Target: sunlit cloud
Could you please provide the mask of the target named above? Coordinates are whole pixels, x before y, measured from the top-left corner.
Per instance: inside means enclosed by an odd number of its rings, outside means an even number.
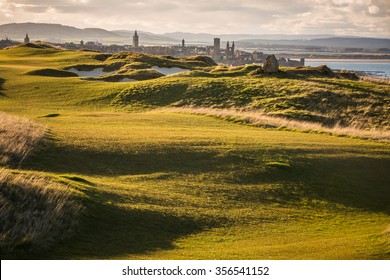
[[[368,8],[370,14],[378,14],[380,10],[378,6],[372,5]]]

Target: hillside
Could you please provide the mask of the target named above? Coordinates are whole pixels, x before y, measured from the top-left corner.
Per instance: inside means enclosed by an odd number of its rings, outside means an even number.
[[[257,39],[276,40],[304,40],[335,37],[332,35],[327,34],[311,35],[302,35],[280,34],[220,34],[200,33],[178,32],[172,32],[168,33],[165,33],[162,35],[173,38],[177,40],[181,40],[183,38],[191,42],[213,42],[213,38],[217,37],[224,41],[230,41],[253,40]]]
[[[104,54],[85,51],[69,51],[31,44],[0,51],[0,108],[10,119],[21,116],[46,129],[44,140],[35,143],[32,151],[18,167],[3,161],[4,176],[0,178],[1,199],[6,198],[10,216],[17,215],[18,203],[26,204],[25,213],[41,206],[40,218],[57,203],[64,202],[60,218],[49,216],[46,221],[60,220],[65,222],[50,231],[43,230],[33,238],[9,220],[8,228],[20,229],[16,239],[5,237],[1,238],[2,258],[35,259],[390,259],[389,218],[390,177],[388,171],[390,156],[388,130],[390,92],[388,83],[374,80],[361,80],[348,73],[334,73],[325,67],[311,68],[283,68],[278,74],[264,74],[257,65],[242,67],[217,66],[210,58],[200,56],[185,58],[151,56],[134,53]],[[50,181],[48,193],[55,193],[53,200],[47,200],[39,186]],[[31,192],[41,204],[21,199]],[[15,186],[20,189],[19,196],[7,196]]]
[[[272,45],[283,47],[317,47],[338,48],[342,49],[349,48],[370,50],[385,49],[390,49],[390,39],[384,38],[342,37],[327,34],[311,35],[267,34],[219,34],[199,33],[177,32],[158,34],[137,30],[142,45],[169,45],[180,44],[183,38],[188,43],[204,44],[211,46],[215,37],[220,38],[222,42],[231,41],[235,41],[238,48],[266,48]],[[0,25],[0,34],[14,40],[22,41],[27,32],[32,40],[38,40],[63,43],[65,42],[93,41],[98,41],[104,44],[132,44],[132,37],[134,33],[134,29],[109,31],[104,29],[94,28],[88,28],[82,29],[70,26],[57,24],[35,23],[12,23]]]
[[[74,38],[78,40],[81,40],[106,38],[123,37],[116,34],[103,29],[93,28],[80,29],[75,27],[56,24],[34,23],[11,23],[9,24],[0,25],[0,30],[1,34],[6,34],[8,37],[17,39],[26,37],[25,36],[27,32],[31,36],[29,37],[39,40],[50,41],[51,38],[57,40],[61,38],[67,39]]]
[[[22,41],[27,32],[32,40],[39,40],[56,43],[57,42],[62,43],[71,41],[78,42],[81,40],[88,41],[98,41],[105,44],[110,44],[114,43],[119,44],[132,44],[132,38],[134,31],[130,32],[114,31],[109,31],[97,28],[88,28],[82,29],[70,26],[57,24],[35,23],[12,23],[0,25],[0,34],[3,34],[9,38],[16,40]],[[138,33],[141,37],[142,44],[160,44],[174,41],[173,39],[140,31]]]
[[[25,118],[19,118],[0,112],[0,129],[1,133],[0,146],[0,203],[1,207],[0,222],[0,247],[2,254],[2,259],[6,256],[15,258],[29,250],[40,251],[50,248],[52,244],[74,232],[75,228],[78,223],[78,216],[82,209],[80,199],[71,188],[41,174],[10,169],[6,167],[17,167],[30,156],[32,151],[36,152],[43,141],[47,132],[45,127]]]

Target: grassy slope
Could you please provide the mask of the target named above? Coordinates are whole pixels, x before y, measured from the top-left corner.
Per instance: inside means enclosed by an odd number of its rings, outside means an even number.
[[[339,124],[343,126],[352,126],[367,129],[381,129],[389,127],[389,115],[390,93],[388,85],[374,84],[369,82],[321,77],[309,77],[293,76],[282,73],[276,76],[257,76],[219,77],[213,74],[207,77],[199,76],[195,73],[191,72],[157,80],[153,80],[143,83],[133,83],[116,98],[115,104],[126,106],[135,106],[148,107],[172,105],[177,106],[188,106],[222,108],[241,108],[249,111],[260,110],[271,116],[285,117],[297,120],[310,121],[332,126]]]
[[[85,53],[59,52],[31,56],[31,50],[13,50],[0,52],[0,77],[5,80],[0,101],[0,110],[33,118],[49,127],[53,139],[23,165],[24,169],[42,172],[83,192],[86,197],[86,215],[75,238],[63,241],[46,254],[26,256],[34,258],[108,258],[283,259],[368,259],[390,259],[389,237],[385,233],[389,223],[390,178],[387,171],[390,161],[389,144],[316,134],[307,134],[243,126],[208,117],[174,113],[154,112],[127,113],[110,105],[119,92],[129,92],[135,87],[153,85],[157,80],[131,84],[87,81],[76,78],[59,78],[30,76],[23,73],[40,68],[61,68],[76,63],[94,63]],[[203,80],[187,77],[193,86]],[[60,115],[49,118],[43,116],[55,113]],[[177,78],[162,78],[168,82]],[[267,77],[277,85],[277,79]]]
[[[28,119],[19,118],[0,112],[0,217],[0,249],[2,257],[10,257],[14,258],[25,255],[25,251],[45,251],[62,238],[71,236],[77,224],[77,219],[82,209],[80,198],[74,191],[69,189],[66,185],[35,172],[18,171],[10,168],[15,168],[21,165],[26,158],[43,143],[46,133],[46,128]]]

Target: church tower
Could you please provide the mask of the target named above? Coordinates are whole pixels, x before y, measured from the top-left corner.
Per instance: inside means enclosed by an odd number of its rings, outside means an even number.
[[[182,39],[181,50],[182,55],[184,55],[186,52],[185,41],[186,40]]]
[[[26,33],[26,37],[24,39],[24,43],[26,44],[30,42],[30,37],[29,39],[28,33]]]
[[[220,38],[214,38],[214,57],[219,60],[220,58],[221,53],[220,50]]]
[[[136,30],[135,31],[133,38],[133,46],[134,48],[138,48],[139,46],[139,37]]]
[[[234,59],[235,55],[235,44],[233,40],[231,48],[231,58]]]
[[[229,59],[230,57],[230,46],[229,41],[227,41],[225,55],[226,53],[226,59]]]

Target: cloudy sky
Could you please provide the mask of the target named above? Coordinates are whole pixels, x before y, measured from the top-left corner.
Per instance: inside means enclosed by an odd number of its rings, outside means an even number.
[[[58,23],[82,28],[89,27],[96,27],[110,30],[121,29],[136,29],[158,33],[179,31],[200,33],[204,32],[218,34],[246,33],[259,34],[322,34],[353,35],[383,37],[390,37],[390,0],[14,0],[0,0],[0,24],[18,22],[33,22]]]

